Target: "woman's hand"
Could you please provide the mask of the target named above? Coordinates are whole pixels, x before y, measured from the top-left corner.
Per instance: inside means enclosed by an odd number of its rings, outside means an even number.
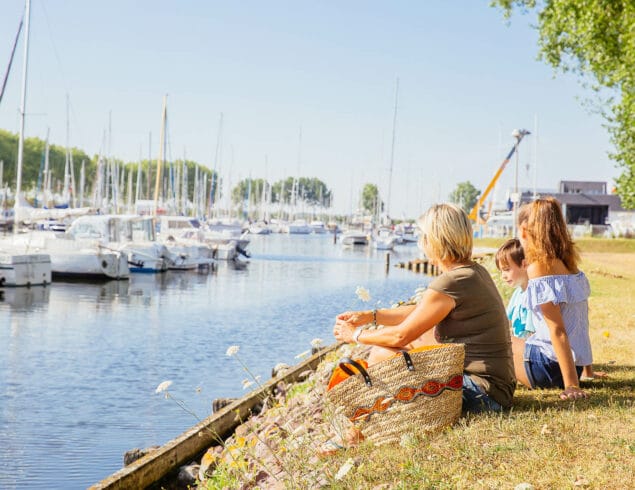
[[[339,321],[343,321],[349,323],[353,328],[372,322],[372,312],[360,311],[348,311],[338,315],[336,318],[336,322]]]
[[[580,388],[576,386],[570,386],[565,389],[560,395],[561,400],[573,400],[585,398],[588,398],[588,394]]]
[[[333,331],[335,337],[338,341],[342,342],[349,343],[353,342],[352,336],[356,327],[349,322],[338,318],[334,326]]]

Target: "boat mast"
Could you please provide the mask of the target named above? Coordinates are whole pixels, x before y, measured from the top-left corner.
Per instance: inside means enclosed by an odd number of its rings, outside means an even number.
[[[45,147],[44,161],[43,182],[43,204],[48,208],[51,194],[50,189],[51,185],[50,158],[49,151],[50,153],[49,138],[50,128],[47,128],[47,135]]]
[[[80,177],[79,198],[79,206],[80,208],[84,207],[84,203],[85,183],[85,160],[82,160],[81,168],[80,173]]]
[[[25,13],[25,29],[24,58],[22,84],[20,111],[20,122],[18,148],[17,166],[16,189],[14,207],[14,233],[16,233],[19,226],[19,200],[21,191],[22,177],[22,170],[24,146],[24,133],[25,121],[26,99],[27,76],[28,68],[29,35],[30,27],[30,0],[26,0]]]
[[[156,216],[157,213],[159,194],[161,179],[161,169],[163,161],[163,153],[165,138],[165,127],[167,116],[167,95],[165,95],[163,100],[162,121],[160,136],[160,145],[158,158],[157,163],[157,171],[155,183],[154,202],[154,215]]]
[[[69,96],[67,92],[66,97],[66,141],[65,164],[64,172],[63,191],[62,195],[63,201],[67,204],[69,208],[72,207],[70,203],[70,156],[69,135],[70,131],[69,112]]]
[[[390,220],[390,210],[391,194],[392,180],[394,157],[395,142],[396,128],[396,124],[398,101],[399,82],[399,78],[397,78],[396,81],[395,98],[393,119],[391,153],[389,173],[388,190],[388,194],[386,206],[386,215]]]
[[[219,177],[220,168],[219,163],[219,156],[223,123],[223,114],[221,111],[217,133],[216,147],[212,169],[212,174],[210,180],[210,193],[209,206],[207,214],[208,218],[212,219],[217,212],[215,205],[217,200],[218,190],[220,182]],[[204,174],[202,174],[203,178]]]
[[[135,205],[139,201],[141,196],[142,174],[142,146],[140,145],[139,159],[137,167],[136,185],[135,190],[135,200],[134,198]]]

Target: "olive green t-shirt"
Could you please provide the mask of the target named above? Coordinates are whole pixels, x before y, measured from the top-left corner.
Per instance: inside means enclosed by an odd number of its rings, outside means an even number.
[[[473,263],[448,271],[434,279],[428,287],[433,290],[451,297],[456,303],[455,307],[436,327],[438,341],[445,343],[465,343],[466,353],[464,371],[492,398],[505,407],[511,406],[516,383],[513,364],[509,322],[502,299],[488,271],[481,264]]]

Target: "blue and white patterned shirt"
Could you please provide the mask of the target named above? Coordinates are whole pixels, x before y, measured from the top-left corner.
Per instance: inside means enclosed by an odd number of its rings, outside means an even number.
[[[539,347],[546,356],[555,361],[557,360],[551,341],[549,329],[543,316],[540,305],[550,302],[560,306],[562,316],[576,366],[592,365],[592,352],[589,334],[588,301],[590,293],[590,286],[587,278],[582,271],[575,274],[543,276],[529,280],[523,304],[533,313],[533,321],[536,331],[526,342]]]
[[[513,293],[511,298],[507,306],[506,311],[511,324],[513,335],[520,338],[526,338],[533,334],[536,330],[533,324],[533,316],[531,311],[524,305],[527,292],[523,291],[521,287],[517,287]]]

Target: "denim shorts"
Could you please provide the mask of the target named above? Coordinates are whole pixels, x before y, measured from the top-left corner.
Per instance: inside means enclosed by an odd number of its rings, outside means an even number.
[[[564,389],[564,383],[559,363],[549,358],[542,352],[538,346],[525,343],[524,359],[525,371],[532,388],[557,388]],[[582,371],[582,367],[576,366],[578,378],[580,377]]]
[[[475,383],[469,375],[463,374],[463,380],[462,403],[462,411],[464,412],[477,413],[485,411],[491,411],[500,412],[504,409],[500,404],[486,394],[482,388]]]

